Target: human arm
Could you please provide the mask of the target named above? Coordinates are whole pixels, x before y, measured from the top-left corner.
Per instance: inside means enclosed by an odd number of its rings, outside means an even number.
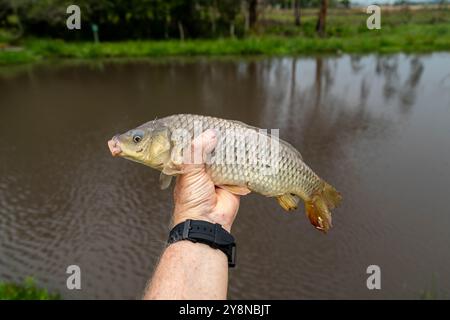
[[[144,296],[144,299],[226,299],[228,282],[228,260],[224,253],[205,244],[192,242],[185,240],[169,245],[164,251]],[[174,200],[175,204],[172,227],[188,219],[205,221],[221,224],[224,229],[230,232],[239,207],[239,197],[223,189],[217,188],[207,173],[204,162],[206,154],[210,153],[217,143],[217,136],[213,130],[208,130],[193,141],[193,148],[202,152],[202,163],[196,164],[183,164],[183,174],[178,176],[174,192]]]

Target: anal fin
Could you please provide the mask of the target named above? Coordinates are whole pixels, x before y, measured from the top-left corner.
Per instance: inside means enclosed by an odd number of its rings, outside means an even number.
[[[161,190],[163,190],[167,189],[170,185],[172,180],[172,176],[166,174],[162,172],[161,172],[159,180],[159,182]]]
[[[251,191],[250,189],[244,186],[226,185],[219,185],[218,187],[228,191],[234,194],[239,195],[246,195],[250,193]]]
[[[276,197],[277,200],[280,205],[283,209],[287,211],[291,211],[297,209],[298,205],[299,199],[297,196],[287,193]]]

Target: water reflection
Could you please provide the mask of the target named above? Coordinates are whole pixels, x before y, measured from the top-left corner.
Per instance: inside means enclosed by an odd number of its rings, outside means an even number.
[[[401,81],[398,71],[398,65],[399,59],[398,55],[393,57],[379,57],[377,60],[377,65],[376,70],[377,74],[381,75],[386,79],[384,87],[384,94],[386,102],[395,97],[399,98],[399,106],[403,113],[408,113],[413,105],[416,95],[416,89],[420,81],[424,67],[419,56],[411,57],[409,63],[409,71],[405,72],[407,75],[403,81]]]
[[[446,189],[450,178],[449,104],[450,54],[436,54],[424,56],[355,56],[300,58],[223,59],[219,61],[206,59],[132,62],[100,62],[93,64],[38,66],[0,71],[0,279],[17,280],[31,274],[51,289],[57,289],[67,298],[134,298],[139,296],[164,245],[171,208],[171,193],[156,189],[158,173],[136,164],[111,158],[104,143],[112,134],[135,126],[147,120],[175,113],[198,113],[236,119],[265,128],[279,128],[281,136],[299,149],[308,163],[323,177],[338,187],[346,199],[334,216],[335,229],[325,237],[312,229],[302,211],[287,216],[273,200],[251,195],[243,199],[234,231],[239,245],[239,267],[231,272],[230,298],[418,298],[420,291],[427,287],[433,273],[440,279],[439,285],[448,290],[450,258],[448,250],[450,217],[447,213]],[[81,264],[85,281],[81,292],[68,292],[65,288],[65,268],[70,264]],[[365,286],[365,268],[374,262],[382,267],[383,291],[368,292]]]

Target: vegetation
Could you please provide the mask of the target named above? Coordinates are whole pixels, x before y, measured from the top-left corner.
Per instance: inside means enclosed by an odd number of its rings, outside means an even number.
[[[437,278],[436,274],[433,274],[432,277],[430,286],[426,286],[428,287],[421,293],[420,298],[423,300],[437,300],[448,299],[448,295],[444,292],[438,288],[437,282]]]
[[[59,294],[49,293],[46,289],[42,289],[37,287],[33,278],[26,278],[23,284],[17,284],[4,282],[0,282],[0,300],[56,300],[60,299]]]
[[[65,3],[64,0],[43,0],[38,2],[29,0],[0,0],[0,65],[29,62],[58,58],[78,58],[82,59],[130,57],[247,55],[287,55],[346,52],[351,53],[376,53],[450,51],[450,10],[445,4],[426,7],[395,6],[383,8],[381,30],[369,30],[366,25],[368,15],[360,8],[350,8],[349,1],[319,0],[241,0],[198,0],[194,1],[174,0],[167,1],[145,0],[108,0],[98,1],[84,0],[79,2],[82,8],[82,30],[68,31],[64,24],[67,14],[59,11],[63,6],[56,10],[55,4]],[[98,22],[100,43],[94,42],[91,27],[83,27]]]
[[[358,12],[359,22],[368,18],[363,9],[350,10],[350,0],[178,0],[78,0],[77,4],[81,10],[82,29],[70,32],[66,29],[67,8],[74,1],[66,0],[0,0],[0,29],[10,29],[16,38],[24,36],[60,38],[66,40],[93,40],[93,26],[97,26],[101,41],[109,41],[145,39],[194,39],[201,38],[242,37],[265,31],[265,23],[275,22],[273,15],[284,16],[286,24],[300,30],[303,23],[314,26],[314,31],[321,36],[327,36],[326,28],[333,26],[333,21],[326,18],[329,12],[334,16],[353,17]],[[393,7],[398,10],[383,8],[383,24],[385,14],[389,15],[392,10],[406,22],[419,12],[404,4]],[[447,16],[447,23],[449,12],[444,0],[441,5],[434,5],[430,11],[441,11],[431,13],[432,16]],[[399,4],[407,2],[399,0]]]
[[[79,0],[75,3],[80,7],[83,17],[82,21],[86,27],[75,33],[68,33],[64,29],[67,16],[66,9],[74,1],[66,0],[0,0],[0,21],[3,17],[3,25],[22,30],[25,34],[37,36],[48,36],[79,40],[92,38],[91,24],[98,25],[103,40],[118,40],[142,38],[151,39],[214,37],[228,35],[233,28],[242,34],[246,17],[251,20],[246,24],[255,24],[257,13],[256,0],[161,0]]]

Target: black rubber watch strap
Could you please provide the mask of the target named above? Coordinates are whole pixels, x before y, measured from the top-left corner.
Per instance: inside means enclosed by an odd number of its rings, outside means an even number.
[[[228,258],[228,263],[229,267],[235,267],[236,249],[235,238],[219,224],[215,224],[200,220],[187,220],[175,226],[170,232],[168,242],[170,244],[182,240],[186,240],[203,243],[208,245],[215,249],[218,249],[224,252]]]

